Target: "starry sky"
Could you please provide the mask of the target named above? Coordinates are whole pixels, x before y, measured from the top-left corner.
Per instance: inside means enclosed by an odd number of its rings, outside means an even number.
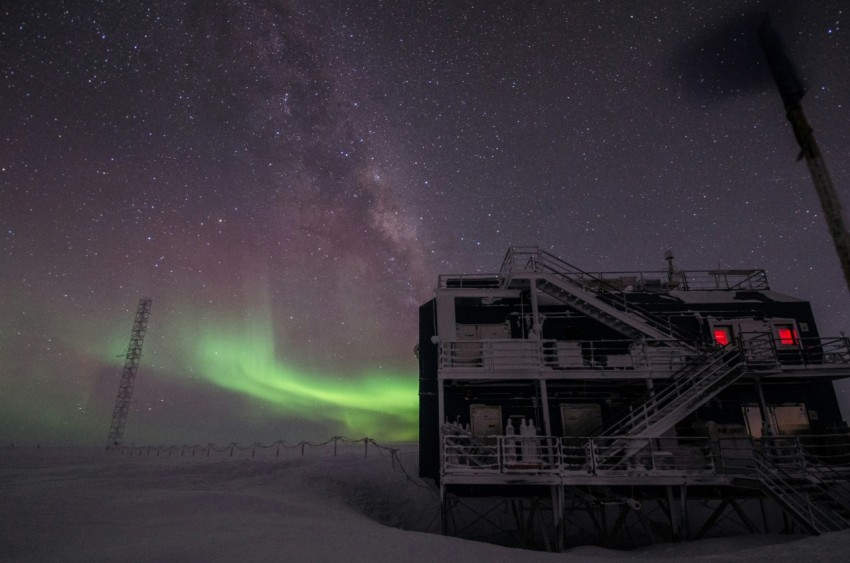
[[[124,443],[219,443],[371,436],[385,441],[417,438],[417,306],[430,298],[439,273],[496,272],[510,244],[538,245],[588,271],[664,269],[663,251],[673,249],[678,268],[766,268],[773,289],[811,300],[823,335],[848,329],[848,294],[816,195],[757,43],[754,23],[768,9],[808,90],[803,105],[843,202],[850,206],[850,34],[846,2],[686,1],[380,1],[233,0],[161,1],[34,0],[4,3],[0,11],[0,365],[0,443],[105,443],[138,298],[152,297],[153,305]],[[840,400],[850,414],[850,386],[838,385]]]

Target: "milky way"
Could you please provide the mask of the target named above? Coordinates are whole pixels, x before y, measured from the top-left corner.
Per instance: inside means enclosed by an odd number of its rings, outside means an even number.
[[[846,206],[850,168],[848,145],[850,50],[842,1],[819,2],[807,12],[797,4],[731,0],[692,7],[693,2],[311,2],[245,0],[228,2],[16,2],[0,10],[0,55],[4,76],[0,128],[0,442],[100,443],[106,436],[136,303],[141,296],[153,297],[153,309],[125,439],[137,443],[316,439],[338,434],[394,439],[416,438],[417,370],[412,348],[417,338],[417,305],[428,299],[439,273],[496,271],[509,244],[538,244],[587,270],[660,269],[669,247],[682,268],[764,267],[774,288],[813,301],[822,334],[834,335],[848,326],[847,294],[814,191],[764,64],[749,34],[754,15],[768,8],[808,86],[804,105]]]

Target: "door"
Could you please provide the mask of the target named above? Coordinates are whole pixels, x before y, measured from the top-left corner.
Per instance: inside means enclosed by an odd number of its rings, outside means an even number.
[[[480,437],[502,435],[501,414],[501,406],[495,406],[472,404],[470,408],[471,431],[474,436]]]

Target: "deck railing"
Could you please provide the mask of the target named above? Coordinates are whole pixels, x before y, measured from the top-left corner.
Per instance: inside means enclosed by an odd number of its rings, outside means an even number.
[[[480,369],[491,371],[502,369],[523,370],[538,370],[544,365],[542,343],[536,340],[509,339],[505,340],[455,341],[445,341],[440,343],[440,368],[462,368]]]
[[[441,341],[439,349],[439,369],[498,371],[502,370],[525,371],[538,371],[543,369],[564,370],[585,370],[589,369],[663,371],[675,372],[696,356],[696,351],[684,347],[674,340],[595,340],[575,341],[508,339],[474,340]],[[850,341],[847,337],[797,338],[787,344],[771,333],[741,334],[740,345],[743,351],[743,360],[750,370],[776,366],[825,367],[850,365]]]
[[[603,437],[590,440],[594,460],[595,474],[600,475],[646,474],[651,475],[665,474],[688,475],[711,475],[716,473],[710,439],[703,437],[673,438],[645,438]],[[610,455],[611,449],[617,449],[622,453]]]
[[[674,371],[684,365],[688,359],[694,355],[694,351],[683,347],[673,340],[598,340],[576,341],[501,339],[495,340],[461,341],[444,341],[440,343],[439,356],[439,368],[444,369],[468,369],[494,371],[507,369],[517,371],[548,369],[620,369],[667,370]]]
[[[480,437],[467,434],[444,435],[442,445],[442,466],[444,475],[544,475],[618,477],[653,476],[716,476],[758,478],[758,458],[794,474],[809,474],[817,480],[847,480],[850,476],[850,434],[763,437],[757,440],[747,436],[724,438],[712,442],[708,437],[668,437],[638,438],[626,436],[596,437],[514,436],[497,435]],[[614,448],[620,453],[612,456]]]
[[[462,274],[445,274],[438,276],[438,289],[459,288],[493,288],[507,285],[513,273],[539,271],[554,262],[574,280],[579,281],[590,289],[601,289],[626,292],[641,291],[666,291],[673,290],[696,291],[757,291],[770,289],[766,273],[763,269],[676,270],[672,273],[668,270],[611,271],[586,272],[536,247],[520,247],[509,248],[498,273]]]
[[[440,289],[456,289],[465,288],[469,289],[496,288],[500,287],[500,280],[496,274],[444,274],[438,276],[438,282],[437,287]]]
[[[629,437],[575,438],[544,436],[491,436],[481,437],[461,434],[445,436],[443,440],[442,463],[444,474],[467,475],[502,475],[506,474],[626,476],[647,475],[709,475],[716,474],[713,449],[708,438],[635,438]],[[618,456],[600,456],[599,452],[610,450],[614,441],[624,453]]]
[[[793,338],[787,343],[771,335],[773,348],[780,363],[792,365],[842,365],[850,364],[850,340],[846,337],[802,338]]]
[[[753,291],[770,289],[765,270],[759,269],[674,270],[671,274],[669,270],[618,271],[591,272],[582,270],[537,247],[531,246],[519,246],[509,248],[499,272],[499,278],[509,282],[513,273],[523,272],[542,271],[556,263],[557,269],[574,280],[591,288],[613,291],[666,291],[678,289],[688,291],[700,290],[705,291]]]

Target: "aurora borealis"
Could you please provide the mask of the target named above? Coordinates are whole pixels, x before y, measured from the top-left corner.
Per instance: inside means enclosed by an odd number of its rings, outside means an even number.
[[[664,269],[663,252],[672,248],[679,268],[765,267],[773,289],[811,300],[823,335],[848,329],[848,297],[814,191],[760,53],[747,32],[753,14],[769,9],[810,91],[802,102],[846,206],[850,198],[850,84],[842,77],[850,63],[844,2],[685,1],[455,2],[252,0],[113,1],[35,0],[0,7],[0,60],[4,75],[0,119],[0,443],[102,443],[106,437],[136,303],[144,295],[154,300],[125,439],[127,443],[191,443],[321,439],[338,434],[392,441],[417,438],[417,306],[429,298],[439,273],[495,272],[509,244],[537,244],[586,270]],[[843,386],[838,400],[850,405]]]

